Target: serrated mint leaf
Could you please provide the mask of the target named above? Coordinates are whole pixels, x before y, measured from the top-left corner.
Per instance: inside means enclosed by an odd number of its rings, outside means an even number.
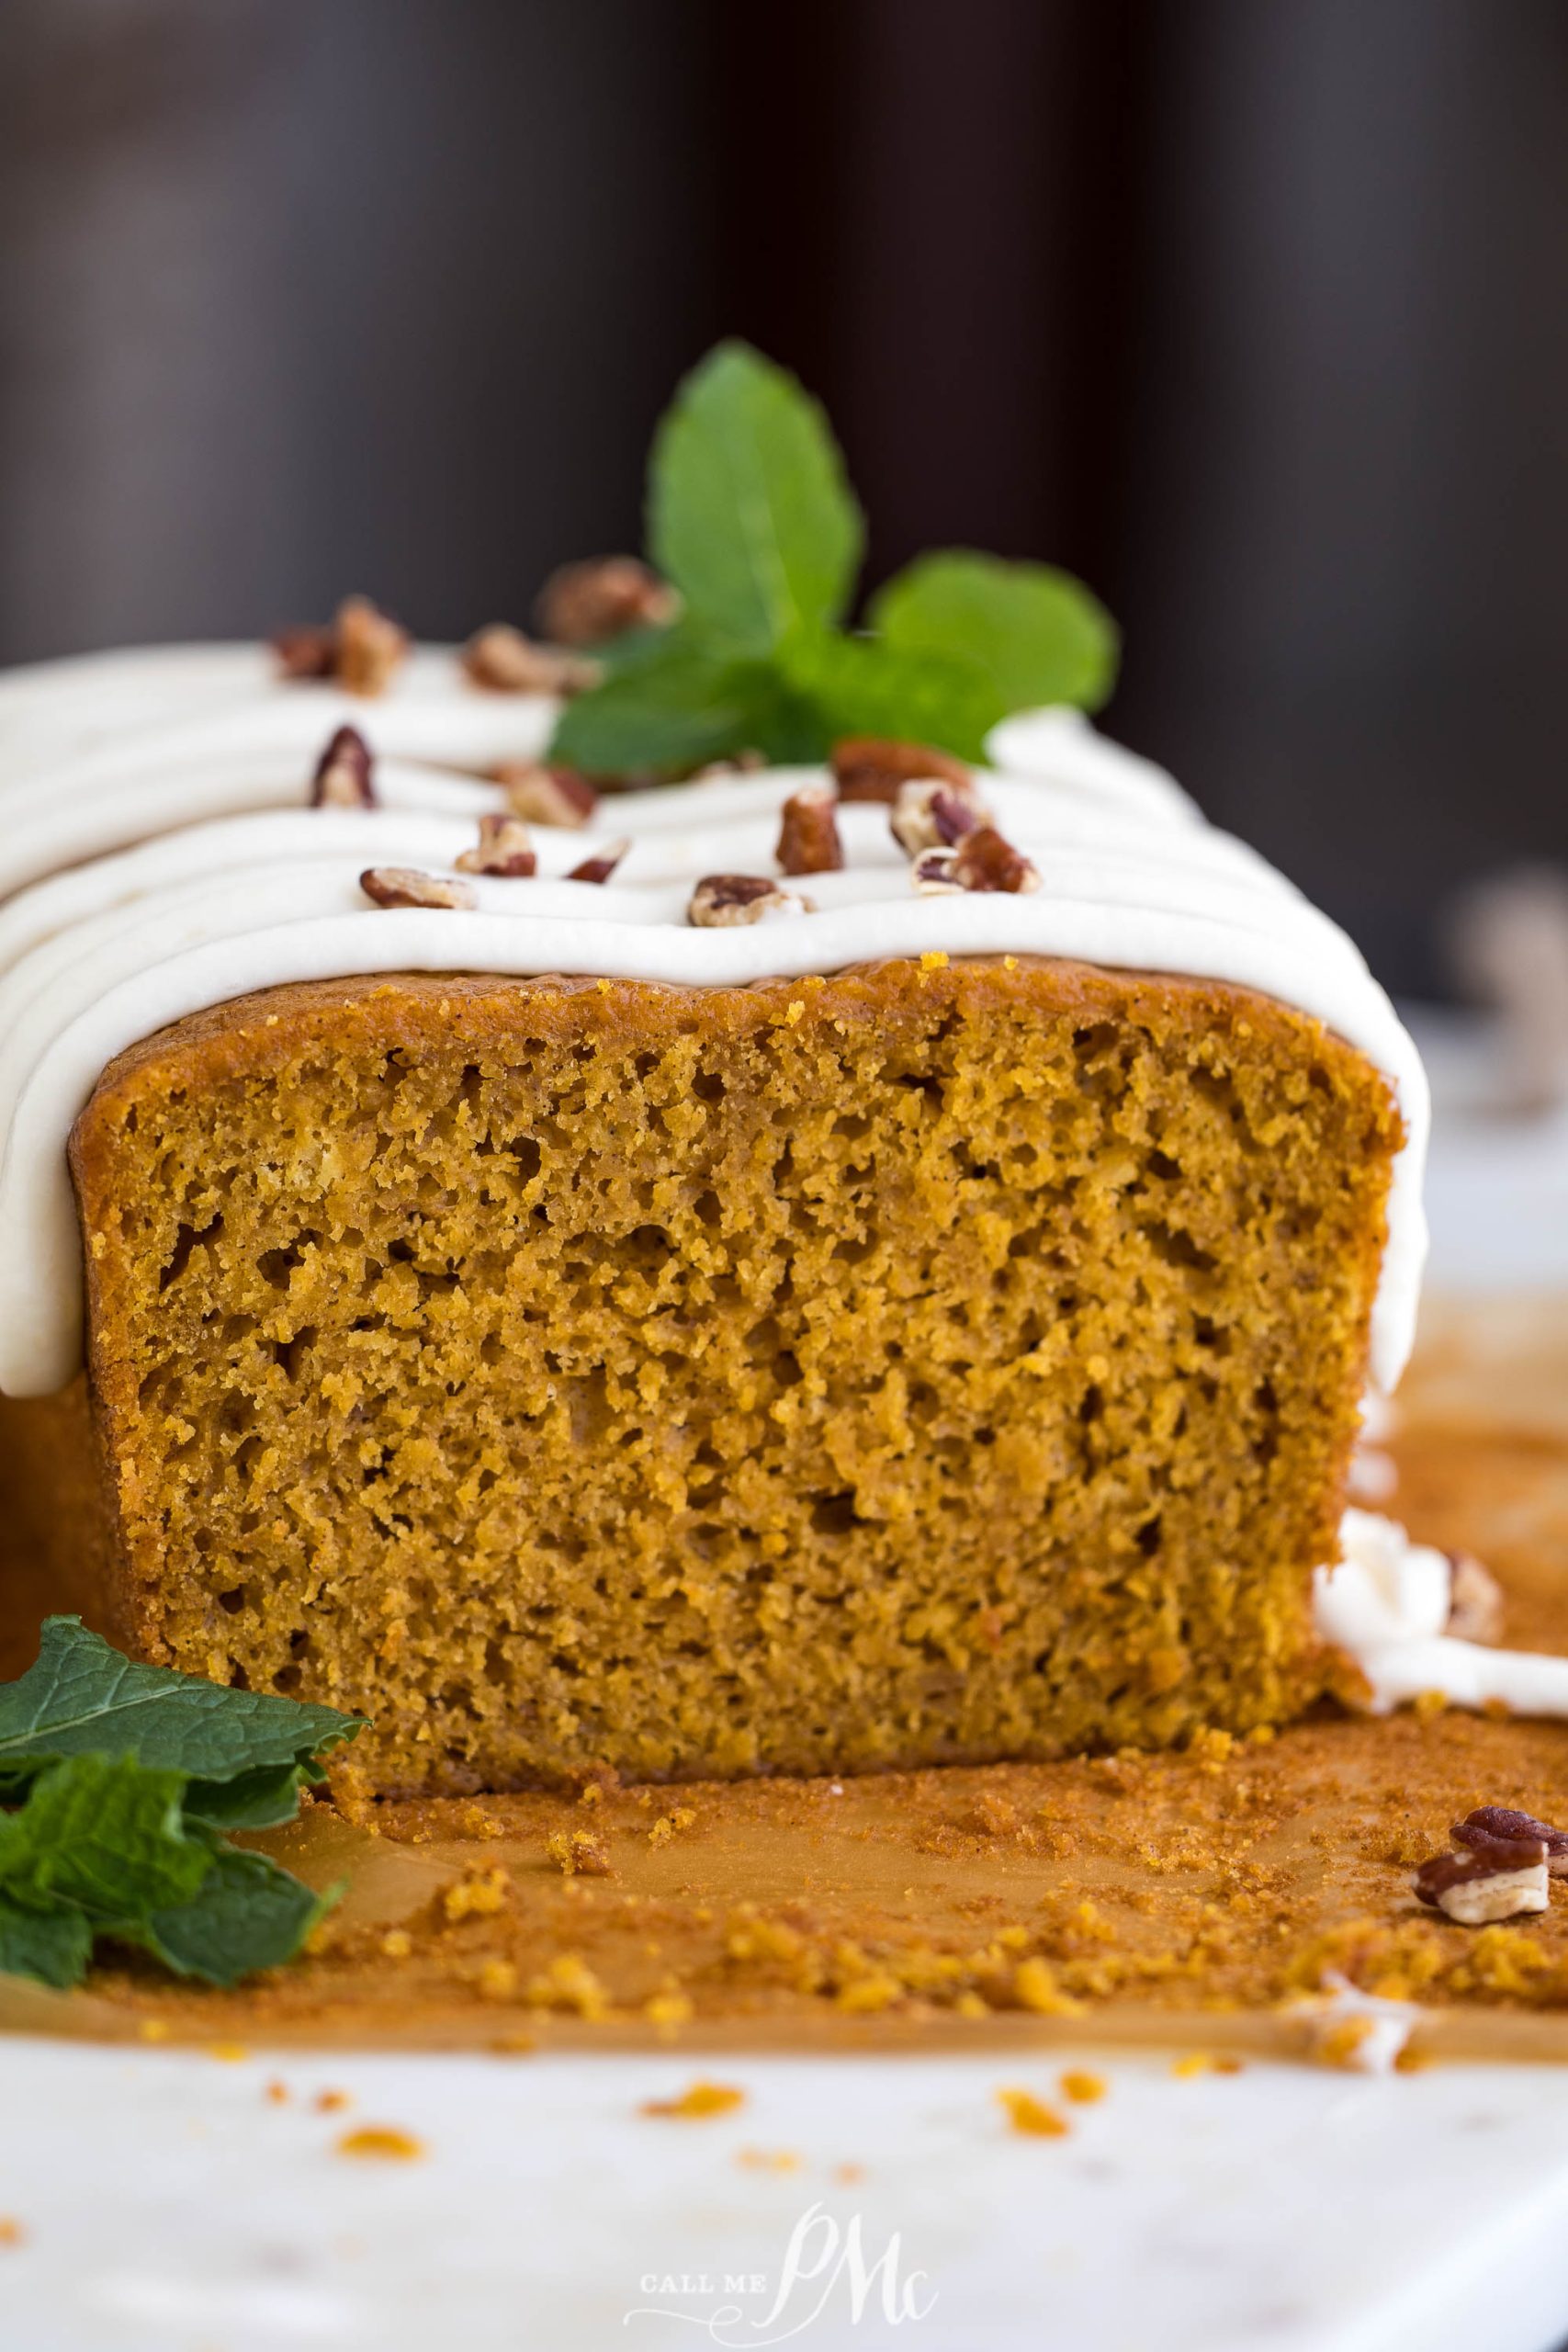
[[[875,639],[825,634],[787,649],[783,663],[790,684],[815,708],[822,748],[802,756],[817,757],[840,737],[865,735],[918,741],[976,762],[983,757],[985,734],[1001,714],[991,682],[969,665],[929,653],[909,653]]]
[[[773,762],[818,757],[821,734],[811,709],[771,665],[706,654],[681,629],[617,674],[568,704],[552,739],[551,756],[597,776],[618,776],[644,770],[680,772],[746,750],[761,751]]]
[[[212,1845],[199,1834],[188,1835],[180,1810],[186,1782],[178,1772],[148,1770],[130,1759],[83,1755],[49,1766],[32,1783],[25,1807],[0,1819],[0,1894],[31,1909],[71,1906],[99,1925],[142,1919],[154,1910],[189,1903],[213,1864]]]
[[[648,487],[650,560],[683,595],[687,625],[739,652],[765,656],[797,629],[822,627],[840,619],[847,606],[863,552],[863,526],[824,412],[795,378],[741,342],[722,343],[685,379],[656,434]]]
[[[93,1929],[84,1913],[64,1907],[47,1912],[31,1912],[0,1893],[0,1973],[29,1978],[59,1990],[69,1990],[82,1981],[92,1955]]]
[[[1118,633],[1107,612],[1087,588],[1065,571],[1039,564],[1009,562],[976,552],[948,550],[921,556],[884,586],[869,607],[869,624],[884,644],[910,655],[928,653],[962,661],[985,675],[998,697],[993,721],[1016,710],[1063,703],[1097,709],[1110,693],[1117,666]]]
[[[295,1957],[317,1922],[338,1898],[340,1888],[321,1895],[261,1854],[221,1846],[194,1898],[181,1907],[158,1910],[145,1918],[136,1939],[179,1973],[197,1976],[225,1986],[254,1972],[277,1966]]]
[[[296,1818],[301,1789],[318,1784],[323,1776],[312,1766],[265,1766],[226,1782],[194,1781],[186,1788],[184,1808],[186,1818],[220,1831],[254,1830],[280,1826]]]
[[[197,1781],[223,1782],[257,1770],[292,1771],[332,1746],[355,1736],[365,1719],[275,1694],[237,1690],[169,1669],[130,1661],[73,1617],[51,1617],[43,1625],[38,1659],[17,1681],[0,1687],[0,1785],[16,1785],[53,1759],[88,1754],[131,1757],[148,1768],[172,1770]]]

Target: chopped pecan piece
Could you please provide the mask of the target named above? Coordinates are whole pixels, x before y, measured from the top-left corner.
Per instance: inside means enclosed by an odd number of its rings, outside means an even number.
[[[364,736],[352,726],[343,726],[333,734],[313,772],[310,793],[311,807],[371,807],[377,804],[371,752]]]
[[[1448,1554],[1450,1568],[1450,1604],[1446,1631],[1450,1636],[1481,1644],[1494,1644],[1501,1638],[1505,1602],[1501,1587],[1478,1558],[1468,1553]]]
[[[965,835],[988,821],[988,814],[970,781],[961,785],[931,777],[902,784],[891,810],[890,824],[895,838],[912,858],[930,849],[953,846]]]
[[[889,739],[854,738],[841,740],[832,746],[830,764],[842,801],[896,802],[901,786],[910,781],[935,780],[967,788],[971,780],[968,765],[952,755],[930,746]]]
[[[642,562],[629,556],[612,556],[568,564],[551,574],[538,598],[536,610],[544,635],[557,645],[581,647],[605,643],[633,628],[663,627],[675,619],[681,603],[675,591]]]
[[[925,851],[913,862],[912,876],[916,890],[927,896],[958,891],[1029,893],[1041,887],[1036,867],[990,826],[979,826],[964,835],[955,848]]]
[[[1517,1809],[1495,1805],[1477,1807],[1451,1827],[1450,1835],[1457,1843],[1473,1848],[1478,1838],[1538,1839],[1545,1849],[1548,1872],[1552,1877],[1568,1877],[1568,1834]]]
[[[695,927],[730,927],[784,916],[794,916],[815,910],[812,901],[801,895],[784,890],[766,876],[705,876],[696,884],[689,907],[689,921]]]
[[[496,780],[503,786],[511,812],[527,821],[551,827],[581,828],[592,820],[599,797],[587,777],[572,768],[536,762],[505,764],[496,770]]]
[[[518,817],[508,814],[487,814],[479,820],[479,844],[460,854],[456,862],[459,871],[513,877],[527,877],[536,874],[537,861],[526,826]]]
[[[590,689],[600,681],[602,666],[577,654],[536,643],[511,624],[496,623],[480,629],[468,641],[460,658],[466,673],[474,684],[494,691],[569,696]]]
[[[570,870],[566,878],[593,884],[604,884],[609,880],[631,846],[628,839],[619,839],[607,844],[600,851],[585,858]]]
[[[844,859],[835,815],[836,792],[832,785],[813,783],[804,786],[784,802],[776,858],[783,872],[791,876],[842,869]]]
[[[364,596],[350,596],[340,605],[334,621],[323,627],[291,628],[276,633],[271,641],[286,679],[333,679],[350,693],[369,696],[382,692],[406,656],[410,642],[408,633]]]
[[[1481,1826],[1469,1828],[1463,1851],[1436,1855],[1421,1864],[1411,1882],[1417,1898],[1459,1923],[1470,1926],[1487,1924],[1523,1914],[1546,1911],[1549,1900],[1547,1847],[1540,1838],[1496,1836]]]
[[[377,906],[386,908],[472,909],[478,905],[476,894],[467,883],[403,867],[385,866],[365,869],[360,877],[361,889]]]

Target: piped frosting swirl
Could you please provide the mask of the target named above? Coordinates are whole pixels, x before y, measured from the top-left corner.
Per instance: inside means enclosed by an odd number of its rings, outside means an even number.
[[[1249,848],[1210,826],[1165,772],[1105,740],[1076,712],[1043,711],[1010,719],[993,732],[985,795],[1005,836],[1040,869],[1033,892],[917,895],[882,806],[841,806],[844,868],[810,876],[816,911],[793,922],[694,929],[686,918],[694,882],[709,873],[772,874],[783,802],[817,771],[777,769],[613,797],[586,829],[536,831],[535,876],[472,876],[473,907],[372,909],[358,884],[367,865],[449,873],[501,797],[483,771],[540,754],[554,723],[552,702],[476,688],[451,652],[421,648],[385,695],[367,704],[327,684],[280,683],[262,649],[208,646],[93,656],[9,673],[0,691],[0,1391],[39,1395],[64,1385],[81,1360],[81,1259],[65,1154],[68,1131],[107,1064],[129,1045],[190,1013],[266,985],[409,969],[604,975],[701,986],[806,975],[890,955],[1033,953],[1235,982],[1265,991],[1324,1021],[1387,1073],[1409,1135],[1397,1162],[1373,1335],[1373,1378],[1391,1388],[1408,1353],[1426,1239],[1419,1193],[1427,1121],[1427,1084],[1413,1044],[1352,943]],[[373,743],[378,806],[309,808],[309,779],[330,735],[351,723]],[[615,837],[632,843],[607,884],[570,879],[570,871]]]

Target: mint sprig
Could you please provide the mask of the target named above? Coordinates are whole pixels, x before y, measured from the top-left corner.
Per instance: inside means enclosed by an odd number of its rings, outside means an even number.
[[[230,1846],[222,1831],[271,1826],[294,1816],[301,1788],[321,1779],[321,1753],[357,1734],[365,1719],[278,1696],[231,1690],[194,1677],[127,1660],[73,1617],[46,1621],[38,1660],[17,1682],[0,1687],[0,1803],[15,1808],[0,1814],[0,1970],[64,1988],[82,1981],[99,1937],[141,1948],[175,1971],[223,1984],[292,1957],[337,1894],[320,1895],[264,1856]]]
[[[604,683],[569,704],[557,728],[551,755],[594,774],[672,773],[750,748],[776,762],[816,762],[843,735],[872,734],[917,739],[977,760],[989,729],[1012,710],[1058,701],[1097,708],[1114,682],[1115,627],[1088,590],[1063,571],[959,550],[922,557],[880,591],[859,630],[846,625],[863,550],[863,523],[824,413],[792,376],[741,342],[721,343],[682,383],[655,437],[648,487],[649,556],[682,594],[681,620],[611,651]]]

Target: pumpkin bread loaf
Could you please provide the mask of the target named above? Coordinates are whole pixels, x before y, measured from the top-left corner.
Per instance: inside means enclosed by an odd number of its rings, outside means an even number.
[[[182,1020],[124,1053],[103,1075],[71,1142],[88,1277],[91,1420],[80,1392],[0,1405],[0,1449],[28,1450],[38,1506],[102,1624],[139,1654],[220,1679],[368,1710],[361,1761],[384,1791],[456,1792],[579,1780],[806,1771],[1015,1757],[1277,1724],[1323,1688],[1328,1662],[1311,1628],[1310,1571],[1334,1556],[1401,1123],[1385,1077],[1314,1020],[1242,987],[1031,957],[927,956],[738,987],[420,974],[279,986]]]

